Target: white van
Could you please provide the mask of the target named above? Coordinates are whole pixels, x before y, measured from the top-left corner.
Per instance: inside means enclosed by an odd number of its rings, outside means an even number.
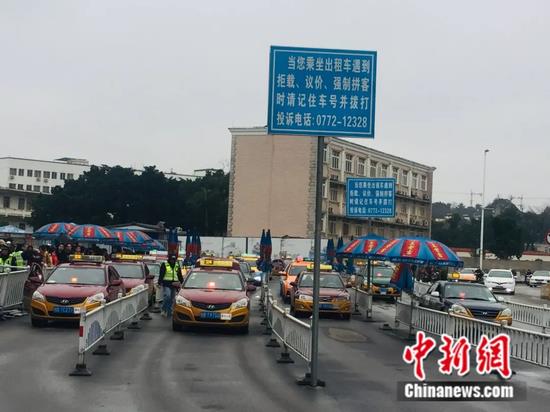
[[[497,269],[491,269],[488,273],[484,279],[485,286],[486,286],[494,293],[507,293],[513,295],[515,294],[515,280],[511,270]]]

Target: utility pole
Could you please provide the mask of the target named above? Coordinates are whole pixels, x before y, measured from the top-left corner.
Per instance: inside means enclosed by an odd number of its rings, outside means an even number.
[[[482,271],[483,269],[484,244],[484,227],[485,205],[485,199],[486,177],[486,164],[487,154],[489,151],[489,149],[484,149],[483,173],[482,195],[481,212],[481,219],[480,242],[480,249],[479,267]]]

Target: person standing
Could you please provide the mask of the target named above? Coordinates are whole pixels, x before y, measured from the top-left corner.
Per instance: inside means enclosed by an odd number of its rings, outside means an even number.
[[[174,282],[184,282],[180,265],[177,261],[176,255],[170,254],[167,262],[161,264],[159,272],[158,286],[163,288],[163,303],[161,313],[162,316],[167,317],[171,317],[172,315],[173,304],[178,287]]]

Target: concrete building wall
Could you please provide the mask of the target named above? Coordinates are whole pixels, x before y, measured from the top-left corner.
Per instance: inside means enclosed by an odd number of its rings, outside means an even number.
[[[314,148],[314,138],[299,136],[271,136],[264,133],[257,133],[252,129],[231,129],[232,136],[232,150],[228,223],[228,236],[257,236],[262,228],[272,228],[272,236],[307,237],[314,221],[310,215],[311,204],[314,200],[314,188],[310,183],[311,171],[315,169]]]
[[[354,236],[364,235],[370,231],[388,237],[411,235],[429,236],[431,224],[431,204],[434,168],[342,139],[331,137],[325,139],[323,175],[322,235],[328,237],[343,236],[346,240]],[[271,228],[274,236],[295,236],[305,238],[313,237],[314,229],[316,155],[317,137],[268,135],[265,127],[229,129],[232,135],[230,186],[229,191],[228,236],[255,236],[264,228]],[[348,177],[397,177],[396,218],[373,219],[371,228],[367,219],[347,217],[345,207],[345,182]]]

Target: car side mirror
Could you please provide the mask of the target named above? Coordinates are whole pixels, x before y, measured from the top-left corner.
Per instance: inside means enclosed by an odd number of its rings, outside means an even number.
[[[297,287],[297,283],[295,281],[291,281],[293,282],[290,282],[290,285],[294,287]]]
[[[498,302],[505,302],[505,299],[504,298],[500,296],[496,296],[497,303]]]
[[[434,297],[438,297],[439,299],[440,295],[438,291],[432,291],[430,295]]]
[[[256,291],[256,286],[252,284],[247,284],[246,289],[247,292],[252,292]]]
[[[122,284],[122,280],[120,279],[115,279],[110,282],[110,286],[115,286],[113,287],[121,286]]]

